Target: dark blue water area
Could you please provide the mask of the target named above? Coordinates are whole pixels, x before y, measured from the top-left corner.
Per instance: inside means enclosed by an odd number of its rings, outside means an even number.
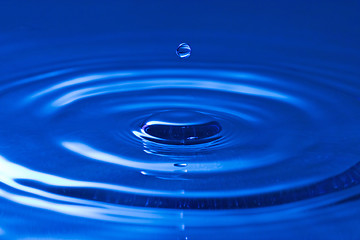
[[[355,239],[360,239],[360,70],[360,1],[85,1],[5,1],[0,2],[0,239],[174,239],[178,240],[217,239]]]

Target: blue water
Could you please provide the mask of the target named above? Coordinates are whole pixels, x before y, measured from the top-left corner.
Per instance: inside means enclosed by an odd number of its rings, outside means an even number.
[[[360,30],[360,2],[354,1],[177,1],[6,1],[0,2],[0,137],[0,239],[171,239],[182,240],[205,239],[353,239],[360,240],[360,126]],[[175,53],[181,42],[189,44],[193,53],[185,59]]]

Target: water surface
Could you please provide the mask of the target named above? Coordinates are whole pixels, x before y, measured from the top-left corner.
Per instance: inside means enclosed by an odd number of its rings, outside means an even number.
[[[360,134],[358,122],[360,114],[359,52],[356,3],[289,4],[285,2],[255,4],[230,2],[225,5],[212,3],[205,7],[196,3],[187,11],[190,17],[181,21],[165,11],[171,4],[149,11],[149,6],[115,3],[105,6],[96,0],[84,6],[77,3],[53,6],[41,1],[39,8],[31,7],[31,12],[25,8],[4,3],[8,14],[2,17],[9,21],[15,11],[22,15],[2,30],[0,51],[3,64],[0,68],[0,126],[0,238],[8,239],[224,239],[266,239],[356,239],[359,235],[360,151]],[[186,41],[194,51],[190,58],[180,58],[174,53],[180,41]],[[121,9],[128,14],[115,14],[112,9]],[[132,22],[134,11],[141,14]],[[83,8],[87,11],[79,13],[74,10]],[[68,20],[58,20],[64,15]]]

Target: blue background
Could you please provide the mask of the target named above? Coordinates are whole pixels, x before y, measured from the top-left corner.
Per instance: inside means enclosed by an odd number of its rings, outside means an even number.
[[[345,188],[343,195],[312,199],[313,193],[304,202],[259,209],[232,209],[225,211],[212,210],[208,212],[167,210],[155,208],[135,211],[140,220],[126,217],[114,220],[84,215],[68,214],[66,207],[57,209],[56,204],[43,207],[35,205],[36,201],[11,198],[5,192],[18,193],[1,178],[0,195],[0,239],[184,239],[360,239],[359,187],[360,177],[359,168],[350,174],[340,175],[358,162],[360,132],[356,123],[360,113],[359,103],[360,1],[323,0],[225,1],[118,1],[82,0],[42,1],[0,0],[0,90],[1,132],[0,143],[0,156],[13,157],[10,161],[40,172],[72,178],[90,180],[86,173],[99,171],[92,165],[82,168],[82,160],[72,162],[70,166],[62,162],[63,158],[58,158],[55,165],[47,159],[58,154],[48,143],[47,137],[52,138],[62,134],[61,127],[67,130],[66,124],[53,131],[50,119],[45,126],[33,116],[31,110],[23,110],[17,115],[11,115],[24,105],[14,103],[23,96],[44,86],[52,81],[65,81],[68,77],[50,78],[13,92],[7,90],[8,85],[17,86],[17,81],[57,70],[85,67],[76,73],[82,76],[96,70],[131,69],[166,69],[170,68],[191,69],[197,74],[196,69],[210,70],[205,76],[211,79],[212,69],[229,69],[236,71],[247,66],[256,73],[263,74],[257,66],[284,71],[278,75],[291,82],[277,88],[296,92],[295,96],[310,93],[307,97],[328,99],[330,103],[321,110],[336,113],[327,115],[329,119],[317,124],[329,131],[320,137],[330,137],[319,143],[326,154],[311,155],[312,162],[308,180],[313,181],[312,174],[318,174],[317,183],[329,179],[336,185],[338,179],[331,176],[344,177],[338,187],[323,191],[330,194]],[[188,59],[180,59],[174,52],[181,42],[190,43],[192,54]],[[272,172],[285,177],[301,176],[301,170],[307,168],[300,164],[299,168],[289,170],[285,166],[281,172]],[[264,108],[275,111],[279,119],[288,114],[288,108],[264,104]],[[302,132],[312,140],[317,138],[304,128],[297,129],[298,142],[294,141],[294,145],[302,145]],[[231,183],[216,179],[215,190],[227,189]],[[337,158],[326,167],[315,162],[325,157]],[[113,175],[116,170],[104,168],[99,181]],[[180,70],[170,76],[189,77]],[[86,190],[73,196],[86,199]],[[139,177],[128,183],[145,184]],[[99,122],[95,121],[82,123],[85,128]],[[75,109],[78,113],[89,108],[85,105]],[[224,96],[219,94],[212,98],[213,103]],[[15,196],[32,196],[33,191]],[[31,131],[37,128],[41,129],[38,135]],[[132,212],[132,208],[125,205],[125,211]],[[34,138],[38,146],[30,146]],[[117,181],[115,177],[107,182],[113,183]],[[171,188],[171,181],[163,186]],[[310,88],[312,81],[319,83]],[[284,129],[291,125],[292,117]],[[277,72],[272,79],[277,82]],[[71,129],[70,133],[76,135],[75,129]],[[293,76],[290,70],[299,73]],[[337,92],[338,87],[346,92]],[[227,176],[231,177],[234,173],[230,171]],[[310,106],[307,111],[315,112]],[[232,151],[227,149],[225,156]]]

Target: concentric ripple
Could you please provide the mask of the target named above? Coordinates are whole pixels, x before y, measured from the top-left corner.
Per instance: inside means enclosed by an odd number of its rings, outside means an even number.
[[[177,209],[264,209],[315,200],[308,208],[331,202],[318,200],[332,194],[332,202],[344,200],[350,196],[341,194],[360,184],[359,137],[354,132],[358,124],[358,117],[353,113],[360,108],[360,101],[356,100],[359,90],[337,81],[342,75],[329,77],[324,71],[317,71],[310,67],[284,65],[267,67],[238,65],[231,68],[178,68],[174,67],[121,69],[116,67],[103,69],[91,66],[57,70],[26,78],[20,78],[1,86],[0,99],[3,115],[8,117],[1,119],[1,180],[3,187],[0,194],[9,200],[22,204],[59,211],[68,214],[119,222],[122,216],[128,220],[134,217],[145,217],[144,212],[156,208],[172,209],[176,215]],[[348,78],[351,82],[355,77],[348,74]]]

